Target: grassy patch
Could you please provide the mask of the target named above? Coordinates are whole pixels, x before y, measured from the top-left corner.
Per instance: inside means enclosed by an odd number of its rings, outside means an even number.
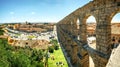
[[[66,60],[62,52],[61,48],[58,50],[54,50],[54,53],[50,53],[50,58],[48,60],[48,67],[57,67],[57,66],[56,63],[57,62],[63,62],[64,64],[62,67],[68,67],[67,61]],[[54,60],[52,60],[52,58],[54,55]],[[60,64],[58,67],[61,67]]]
[[[27,36],[27,38],[31,39],[36,37],[32,35],[28,35],[30,36]]]
[[[15,34],[16,36],[20,36],[22,34]]]

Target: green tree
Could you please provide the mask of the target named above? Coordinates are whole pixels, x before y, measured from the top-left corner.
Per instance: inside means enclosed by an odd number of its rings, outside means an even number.
[[[3,35],[4,31],[5,30],[0,29],[0,35]]]
[[[0,58],[0,67],[10,67],[9,64],[10,64],[7,60],[2,58],[1,60]]]
[[[0,39],[0,67],[44,67],[44,63],[46,63],[42,61],[44,57],[47,57],[45,55],[47,54],[45,53],[41,50],[39,50],[28,48],[15,47],[8,45],[7,40],[8,39]]]

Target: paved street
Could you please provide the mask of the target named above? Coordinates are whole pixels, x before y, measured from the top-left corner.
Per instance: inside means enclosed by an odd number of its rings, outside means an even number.
[[[10,36],[12,36],[10,37],[16,40],[44,40],[51,41],[49,40],[53,38],[56,37],[56,35],[53,31],[41,33],[29,33],[23,32],[12,30],[8,28],[5,28],[9,31],[11,32],[6,33]]]

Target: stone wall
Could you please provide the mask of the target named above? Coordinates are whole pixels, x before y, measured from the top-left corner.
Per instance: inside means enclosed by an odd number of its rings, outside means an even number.
[[[80,8],[79,8],[67,16],[57,23],[57,31],[58,39],[61,45],[66,51],[72,60],[71,60],[72,62],[71,63],[77,67],[89,67],[89,56],[92,56],[94,63],[95,67],[105,67],[110,56],[111,52],[111,21],[113,17],[116,13],[120,12],[120,1],[116,0],[93,0],[95,1],[91,1],[87,4]],[[94,16],[96,20],[96,49],[92,49],[91,46],[90,48],[87,42],[87,27],[86,20],[87,20],[89,16]],[[77,20],[79,20],[79,29],[77,29]],[[77,37],[81,38],[78,41]],[[79,32],[79,36],[78,34]],[[75,42],[75,46],[74,44]],[[71,53],[72,51],[72,55]],[[79,49],[76,49],[77,48]]]

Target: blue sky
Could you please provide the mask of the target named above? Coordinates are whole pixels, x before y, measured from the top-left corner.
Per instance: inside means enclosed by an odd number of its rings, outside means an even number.
[[[89,2],[89,0],[0,0],[0,22],[23,22],[27,21],[34,22],[57,22],[63,18],[67,15],[69,14],[78,8]]]
[[[26,22],[24,21],[33,22],[57,22],[59,21],[66,16],[78,8],[81,7],[91,1],[89,0],[0,0],[0,23],[11,22]]]

